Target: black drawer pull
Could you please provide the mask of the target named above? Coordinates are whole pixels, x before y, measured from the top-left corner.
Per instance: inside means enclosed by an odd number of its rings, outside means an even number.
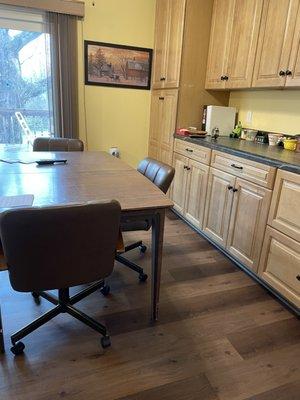
[[[165,77],[161,77],[160,80],[161,81],[165,81],[167,79]]]
[[[164,100],[164,97],[159,97],[159,100]]]
[[[280,76],[285,76],[286,74],[286,72],[282,70],[280,70],[279,75]]]
[[[241,170],[244,168],[242,166],[238,166],[234,164],[231,164],[231,167]]]
[[[194,151],[192,149],[186,148],[185,150],[192,153]]]
[[[297,275],[296,279],[299,281],[300,281],[300,275]]]
[[[227,187],[228,190],[232,190],[233,188],[234,187],[230,185],[228,186]]]
[[[233,187],[233,191],[234,193],[238,191],[238,189],[234,188]]]
[[[292,71],[288,70],[286,70],[286,76],[288,76],[292,75]]]

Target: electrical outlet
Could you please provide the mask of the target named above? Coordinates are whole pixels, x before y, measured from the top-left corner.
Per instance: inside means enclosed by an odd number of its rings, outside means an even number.
[[[252,111],[247,111],[246,118],[246,123],[251,124],[252,122],[252,117],[253,115]]]

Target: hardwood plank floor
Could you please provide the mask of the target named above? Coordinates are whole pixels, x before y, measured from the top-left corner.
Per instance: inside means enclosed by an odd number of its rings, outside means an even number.
[[[245,400],[295,400],[299,398],[300,378],[300,321],[261,287],[248,277],[205,240],[171,212],[167,214],[159,322],[153,326],[149,322],[149,305],[150,283],[140,284],[135,273],[118,264],[109,280],[112,292],[106,299],[97,292],[78,304],[78,308],[107,325],[112,336],[112,347],[103,351],[97,334],[67,315],[61,315],[23,340],[26,345],[25,355],[14,358],[9,349],[5,355],[0,355],[0,400],[53,400],[65,398],[75,400]],[[6,273],[1,273],[0,290],[7,350],[11,333],[52,307],[45,300],[36,305],[30,295],[14,292],[10,287]],[[150,251],[143,255],[133,250],[127,257],[138,262],[149,272]],[[136,233],[127,234],[128,241],[141,238],[149,244],[149,232]]]

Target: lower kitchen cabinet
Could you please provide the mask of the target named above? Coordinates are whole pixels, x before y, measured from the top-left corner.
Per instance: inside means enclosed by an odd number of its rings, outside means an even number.
[[[190,159],[188,165],[188,173],[186,195],[185,207],[184,212],[185,218],[191,222],[195,226],[202,229],[203,225],[204,211],[206,194],[208,177],[209,167],[196,161]]]
[[[173,165],[175,168],[175,175],[172,190],[172,197],[174,204],[174,209],[181,214],[195,226],[201,229],[203,222],[204,210],[206,193],[209,167],[201,163],[188,158],[174,152]]]
[[[286,235],[268,226],[266,232],[259,267],[259,276],[299,308],[300,306],[300,243],[292,239]]]
[[[233,196],[233,191],[229,189],[234,187],[235,179],[233,175],[223,172],[214,168],[210,168],[208,183],[203,230],[207,236],[211,237],[215,242],[224,247],[226,247],[230,218]]]
[[[256,272],[258,267],[259,261],[266,225],[272,195],[272,191],[238,178],[237,178],[234,186],[235,190],[230,220],[228,239],[226,247],[228,251],[245,265]]]

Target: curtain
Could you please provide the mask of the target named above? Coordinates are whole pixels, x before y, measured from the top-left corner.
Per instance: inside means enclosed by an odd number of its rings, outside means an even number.
[[[69,138],[79,138],[78,95],[78,58],[77,35],[77,17],[63,14],[49,12],[47,15],[50,37],[51,64],[52,68],[52,79],[54,103],[56,104],[55,111],[55,132],[57,136]]]

